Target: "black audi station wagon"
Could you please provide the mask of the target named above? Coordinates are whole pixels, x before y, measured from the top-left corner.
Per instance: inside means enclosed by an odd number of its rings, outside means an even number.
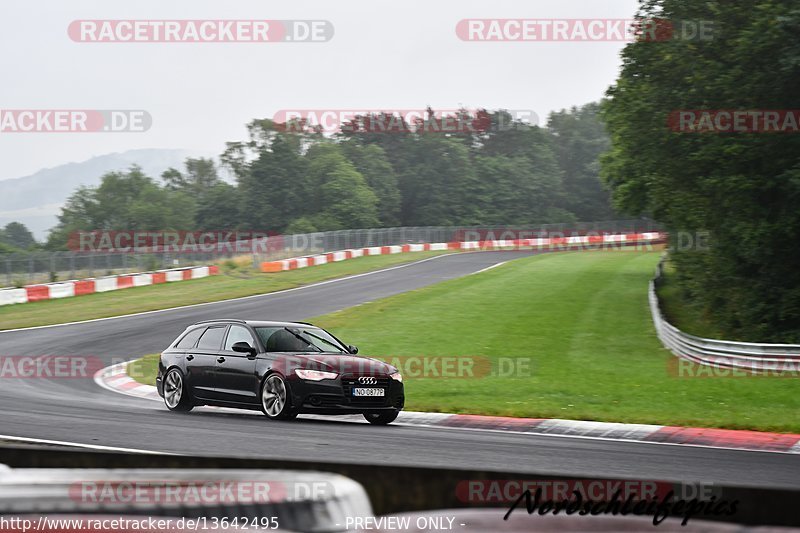
[[[200,322],[191,325],[161,354],[156,382],[159,395],[163,397],[168,410],[186,412],[196,406],[209,405],[260,410],[270,419],[289,420],[302,413],[329,414],[362,414],[371,424],[388,424],[395,420],[405,404],[402,376],[395,367],[378,360],[356,355],[359,350],[354,346],[345,344],[324,329],[302,322],[284,322],[220,319]]]

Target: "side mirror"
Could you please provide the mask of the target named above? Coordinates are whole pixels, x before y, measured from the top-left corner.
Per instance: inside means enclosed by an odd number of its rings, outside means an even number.
[[[250,356],[255,356],[256,352],[255,348],[251,347],[248,343],[244,341],[240,341],[233,344],[232,349],[233,351],[247,354]]]
[[[350,354],[357,354],[359,350],[357,346],[352,345],[348,345],[347,348]]]

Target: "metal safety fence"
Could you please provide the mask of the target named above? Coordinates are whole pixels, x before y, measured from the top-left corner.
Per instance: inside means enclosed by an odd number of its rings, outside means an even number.
[[[657,222],[647,219],[633,219],[595,222],[505,226],[469,226],[405,227],[341,230],[292,235],[268,236],[269,244],[261,249],[257,246],[243,254],[236,246],[227,248],[222,246],[212,251],[166,252],[141,251],[120,253],[68,251],[12,253],[0,254],[0,284],[9,287],[135,272],[142,272],[204,264],[218,263],[230,259],[246,257],[253,265],[298,255],[309,255],[347,249],[420,243],[464,241],[488,235],[496,239],[512,239],[523,234],[529,238],[535,237],[658,231],[662,229]]]
[[[656,273],[649,286],[649,305],[657,334],[662,344],[676,356],[699,364],[718,368],[739,369],[751,372],[774,373],[800,368],[800,345],[790,344],[756,343],[703,338],[685,332],[668,322],[661,309],[658,298],[657,289],[663,278],[663,261],[657,265]]]

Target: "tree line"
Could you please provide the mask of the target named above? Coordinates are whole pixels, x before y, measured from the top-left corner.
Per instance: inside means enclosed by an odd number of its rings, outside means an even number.
[[[694,133],[669,127],[671,117],[681,110],[796,110],[800,73],[800,48],[796,34],[800,24],[800,10],[780,0],[730,0],[723,3],[685,0],[649,0],[642,3],[639,17],[712,22],[714,30],[709,40],[673,39],[662,42],[634,42],[623,50],[623,70],[603,107],[603,117],[611,136],[613,149],[603,158],[603,175],[613,192],[616,208],[635,214],[645,213],[668,225],[673,235],[708,232],[707,246],[674,249],[671,256],[685,301],[700,306],[702,313],[730,337],[753,341],[800,342],[800,145],[798,133],[760,133],[757,129],[732,133]]]
[[[376,227],[469,225],[514,225],[603,220],[616,217],[608,193],[599,179],[599,156],[608,148],[609,140],[599,116],[598,102],[550,114],[546,128],[516,120],[503,110],[466,117],[479,127],[444,133],[427,123],[407,124],[393,132],[364,129],[365,117],[357,117],[334,135],[325,135],[320,129],[300,120],[283,125],[266,119],[250,122],[248,140],[228,143],[220,159],[236,179],[233,184],[221,179],[214,162],[209,159],[187,159],[183,169],[170,168],[158,179],[144,175],[139,168],[105,174],[99,186],[78,188],[68,199],[45,245],[50,249],[64,249],[71,232],[97,230],[197,230],[230,229],[292,233]]]

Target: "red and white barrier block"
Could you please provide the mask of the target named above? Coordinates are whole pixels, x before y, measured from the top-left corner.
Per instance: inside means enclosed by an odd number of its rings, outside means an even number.
[[[202,266],[158,271],[153,272],[128,274],[54,283],[31,285],[19,288],[0,289],[0,306],[64,298],[88,294],[105,292],[171,282],[202,278],[220,273],[217,266]]]
[[[567,250],[585,247],[589,248],[621,246],[640,243],[644,244],[662,241],[667,235],[657,232],[650,232],[646,233],[594,235],[506,240],[467,241],[447,243],[450,249],[461,250],[525,249],[536,249],[547,248],[553,250]]]
[[[643,233],[560,237],[506,240],[467,241],[443,243],[425,243],[385,246],[377,246],[339,251],[316,255],[260,263],[262,272],[280,272],[346,260],[357,257],[428,251],[469,251],[503,249],[532,249],[571,250],[584,248],[611,247],[638,244],[651,244],[662,241],[667,235],[656,232]]]

